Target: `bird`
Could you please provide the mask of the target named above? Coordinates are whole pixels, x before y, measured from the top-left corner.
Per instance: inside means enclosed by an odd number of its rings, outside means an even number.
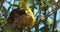
[[[34,24],[34,19],[32,15],[33,14],[28,11],[26,11],[20,8],[16,8],[18,9],[14,9],[10,14],[8,18],[8,19],[7,23],[12,25],[14,28],[16,26],[27,27],[31,28]]]
[[[22,0],[22,1],[18,8],[12,10],[12,11],[9,16],[7,20],[7,24],[10,24],[7,26],[11,25],[11,27],[19,27],[17,28],[25,27],[32,28],[33,24],[34,26],[34,21],[35,21],[33,12],[31,10],[27,4],[25,0]]]

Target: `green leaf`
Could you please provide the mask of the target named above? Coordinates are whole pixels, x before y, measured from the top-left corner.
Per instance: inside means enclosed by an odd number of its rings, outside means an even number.
[[[49,21],[51,20],[47,20],[48,25],[52,24],[53,22],[53,20]]]

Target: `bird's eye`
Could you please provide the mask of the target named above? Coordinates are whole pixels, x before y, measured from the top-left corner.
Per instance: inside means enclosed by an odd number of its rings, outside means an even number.
[[[23,11],[18,11],[17,14],[21,15],[25,15],[26,14],[25,11],[21,10]]]

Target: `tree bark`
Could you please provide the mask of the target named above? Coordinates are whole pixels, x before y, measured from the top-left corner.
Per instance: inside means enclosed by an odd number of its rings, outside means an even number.
[[[55,11],[54,15],[54,19],[53,24],[52,32],[54,32],[54,30],[56,27],[56,20],[57,10],[58,8],[57,7],[53,10]]]

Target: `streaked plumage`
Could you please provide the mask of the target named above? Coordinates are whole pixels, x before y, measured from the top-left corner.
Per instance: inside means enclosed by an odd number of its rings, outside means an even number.
[[[9,16],[7,22],[8,26],[11,25],[11,27],[25,27],[32,28],[33,24],[34,26],[34,20],[35,22],[33,13],[25,1],[22,1],[22,2],[19,8],[12,10],[12,11]]]

